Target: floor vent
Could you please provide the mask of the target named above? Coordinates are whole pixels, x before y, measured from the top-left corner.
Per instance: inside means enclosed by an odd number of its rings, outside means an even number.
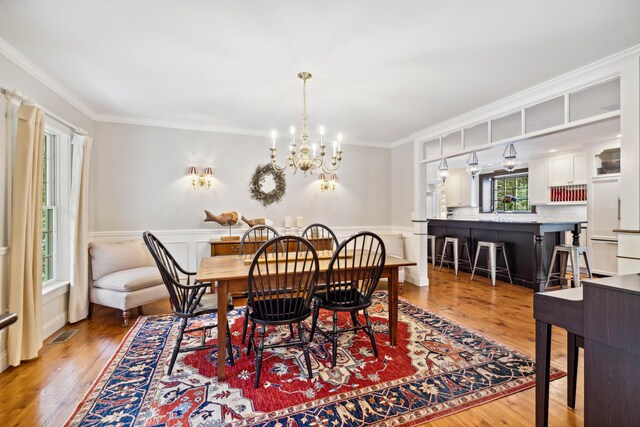
[[[80,330],[76,329],[73,329],[75,330],[66,330],[62,332],[55,338],[51,341],[51,344],[54,344],[63,343],[67,341]]]

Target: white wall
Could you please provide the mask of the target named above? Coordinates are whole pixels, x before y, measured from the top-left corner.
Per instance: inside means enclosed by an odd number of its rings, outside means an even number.
[[[30,74],[16,65],[0,53],[0,87],[19,91],[32,98],[41,106],[58,116],[86,130],[91,134],[93,130],[93,120],[73,106]],[[10,178],[11,168],[21,166],[12,164],[12,152],[6,141],[6,134],[0,125],[0,218],[2,222],[0,229],[0,311],[5,312],[8,308],[8,273],[10,250],[6,231],[7,219],[10,214],[10,202],[7,191],[11,185]],[[67,315],[67,291],[65,287],[43,297],[43,327],[46,337],[66,323]],[[6,330],[0,333],[0,371],[7,369],[6,348]],[[2,105],[0,119],[4,123],[4,97],[0,97]]]
[[[411,216],[411,212],[414,211],[414,168],[415,164],[414,157],[414,147],[413,143],[406,143],[397,147],[391,148],[391,224],[395,227],[412,227]]]
[[[388,149],[344,145],[343,163],[338,170],[338,189],[333,193],[321,193],[316,176],[292,175],[287,171],[287,193],[281,202],[264,208],[249,196],[249,182],[256,166],[269,162],[269,141],[258,137],[221,134],[207,132],[96,122],[92,164],[94,223],[93,232],[156,230],[221,230],[217,223],[204,223],[204,208],[216,214],[233,210],[243,214],[248,218],[265,217],[272,219],[276,226],[281,226],[285,216],[303,216],[305,224],[323,222],[331,226],[386,226],[390,224],[390,162]],[[211,165],[214,172],[213,188],[193,190],[186,170],[192,165],[200,168]],[[239,225],[233,229],[235,234],[240,234],[248,227]]]

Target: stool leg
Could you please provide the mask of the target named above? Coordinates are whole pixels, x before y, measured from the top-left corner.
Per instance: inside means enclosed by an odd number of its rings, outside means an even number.
[[[579,256],[577,250],[576,251],[575,249],[571,251],[571,255],[572,273],[573,278],[572,282],[574,287],[578,288],[581,286],[580,275],[580,267]]]
[[[458,241],[454,239],[453,243],[453,247],[454,265],[455,274],[457,277],[458,273],[458,271],[459,263],[458,265],[459,257],[459,250]]]
[[[467,256],[467,258],[469,262],[470,265],[471,263],[471,258],[469,249],[469,245],[468,243],[464,245],[466,250]]]
[[[495,288],[496,276],[496,247],[492,245],[489,249],[489,267],[491,276],[492,284]]]
[[[502,250],[503,256],[505,263],[510,283],[513,284],[511,276],[508,262],[506,254],[506,248],[503,247]]]
[[[435,269],[436,263],[436,239],[434,238],[432,238],[430,243],[431,243],[432,262],[433,269]]]
[[[567,406],[575,409],[575,403],[577,383],[578,360],[579,348],[576,342],[576,335],[572,333],[568,332],[567,347],[567,366],[568,370],[567,389]]]
[[[565,286],[564,285],[566,281],[566,272],[569,260],[568,256],[566,252],[561,252],[559,253],[560,257],[560,262],[559,266],[560,272],[559,274],[561,286]]]
[[[443,244],[443,249],[441,257],[439,270],[440,272],[443,264],[446,251],[447,246],[447,242],[445,241]],[[449,261],[448,264],[449,266]]]
[[[475,259],[472,269],[471,279],[470,280],[472,281],[474,276],[479,256],[480,250],[481,250],[481,246],[478,245],[476,252]]]
[[[544,286],[544,289],[546,289],[549,283],[553,270],[555,266],[555,262],[557,253],[557,249],[556,251],[555,247],[552,253],[551,262],[548,273],[546,282]]]
[[[593,278],[592,271],[590,266],[590,262],[589,257],[587,252],[583,252],[584,260],[585,260],[585,264],[589,278]]]

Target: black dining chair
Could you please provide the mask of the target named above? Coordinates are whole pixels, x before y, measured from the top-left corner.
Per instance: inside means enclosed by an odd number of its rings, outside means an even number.
[[[273,238],[279,236],[279,233],[272,227],[268,225],[256,225],[247,230],[242,237],[239,249],[239,255],[246,259],[251,259],[262,245]],[[244,344],[246,340],[246,336],[249,318],[249,306],[247,305],[244,313],[241,344]],[[245,292],[242,296],[246,298],[249,295]]]
[[[306,240],[296,236],[281,236],[273,239],[264,244],[255,255],[250,267],[248,279],[248,305],[251,309],[249,316],[251,327],[247,349],[247,356],[254,348],[256,355],[256,374],[254,387],[258,389],[264,349],[280,347],[299,347],[303,350],[309,378],[312,378],[312,374],[308,343],[301,323],[311,316],[311,302],[315,292],[318,276],[319,264],[316,252],[312,245]],[[287,324],[292,332],[294,324],[298,328],[298,341],[292,333],[290,340],[273,344],[265,344],[265,337],[267,326],[283,326]],[[260,325],[258,346],[255,342],[256,326]],[[283,253],[281,247],[289,248]]]
[[[314,223],[305,228],[300,236],[311,242],[317,252],[321,252],[330,251],[331,253],[339,246],[339,242],[334,232],[326,225],[319,223]]]
[[[172,354],[167,373],[170,375],[174,366],[178,353],[214,348],[219,344],[206,344],[207,331],[217,327],[217,324],[207,324],[198,328],[186,329],[190,320],[206,314],[217,313],[217,294],[210,292],[212,284],[192,281],[196,273],[186,271],[181,267],[159,239],[147,230],[143,235],[144,241],[158,267],[165,285],[168,291],[174,315],[180,319],[179,333],[173,348]],[[199,346],[181,348],[181,344],[184,334],[201,330],[202,334],[201,341]],[[227,322],[227,331],[226,344],[229,364],[234,365],[229,326]],[[233,310],[233,300],[229,294],[228,304],[226,310]]]
[[[380,279],[384,266],[386,254],[384,244],[381,238],[372,232],[361,232],[350,237],[337,248],[329,263],[326,275],[326,288],[316,294],[317,298],[314,307],[310,341],[313,341],[316,329],[326,338],[332,342],[332,366],[335,367],[337,356],[337,344],[338,334],[363,330],[368,334],[376,359],[378,354],[373,331],[369,319],[367,309],[372,304],[372,296]],[[317,326],[320,309],[325,309],[333,312],[333,329],[326,332]],[[353,327],[338,329],[338,312],[349,312],[353,323]],[[357,317],[359,311],[363,311],[365,319],[365,325],[360,324]]]

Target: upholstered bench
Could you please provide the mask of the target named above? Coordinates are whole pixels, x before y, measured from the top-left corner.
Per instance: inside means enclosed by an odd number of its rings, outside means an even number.
[[[91,243],[89,250],[91,263],[90,288],[89,297],[90,305],[89,314],[91,315],[95,304],[106,306],[122,310],[124,327],[128,324],[131,309],[168,297],[168,293],[158,269],[148,251],[141,240]]]

